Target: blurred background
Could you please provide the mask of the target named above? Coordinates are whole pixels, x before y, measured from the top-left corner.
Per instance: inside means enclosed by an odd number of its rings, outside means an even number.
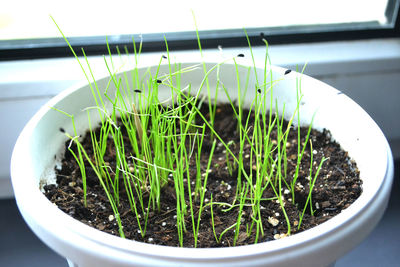
[[[111,2],[91,1],[17,0],[2,3],[0,11],[0,122],[2,130],[0,141],[0,240],[0,266],[67,266],[66,261],[56,254],[33,235],[18,212],[13,196],[9,167],[13,147],[20,131],[37,110],[51,98],[67,88],[84,82],[85,78],[60,32],[58,26],[80,57],[83,47],[98,78],[106,75],[103,56],[108,54],[107,42],[112,53],[123,52],[122,60],[127,65],[134,63],[133,57],[124,54],[134,52],[134,43],[137,49],[142,45],[141,63],[147,62],[165,53],[165,38],[172,56],[182,58],[199,53],[195,29],[198,28],[204,55],[211,58],[242,53],[249,56],[244,30],[248,33],[256,60],[264,60],[265,47],[262,38],[269,42],[269,54],[273,64],[292,69],[308,64],[305,73],[323,81],[344,92],[365,109],[381,128],[389,141],[395,159],[396,175],[389,207],[377,229],[358,247],[338,262],[336,266],[396,266],[400,260],[400,231],[396,223],[400,222],[399,172],[400,146],[400,125],[398,117],[400,113],[400,37],[399,0],[364,1],[360,0],[249,1],[138,1],[116,0]]]

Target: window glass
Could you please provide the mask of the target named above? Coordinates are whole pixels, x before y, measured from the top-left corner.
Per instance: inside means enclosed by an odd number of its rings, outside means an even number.
[[[386,11],[388,3],[392,0],[369,1],[361,0],[337,0],[333,1],[321,0],[249,1],[237,0],[223,1],[219,0],[185,1],[172,0],[164,1],[135,1],[129,0],[95,1],[16,0],[8,2],[7,6],[0,9],[0,40],[14,40],[44,38],[61,37],[49,15],[52,15],[67,36],[73,37],[136,34],[179,32],[193,31],[195,29],[192,11],[195,15],[199,30],[207,30],[269,28],[287,29],[293,26],[344,24],[349,28],[352,24],[368,23],[365,27],[385,27],[394,22],[388,19]]]

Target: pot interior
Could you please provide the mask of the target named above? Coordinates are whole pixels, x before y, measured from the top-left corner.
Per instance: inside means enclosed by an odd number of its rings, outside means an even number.
[[[270,108],[271,92],[273,97],[272,103],[278,102],[279,114],[285,113],[285,118],[290,119],[297,109],[297,90],[303,95],[300,104],[300,120],[302,125],[309,125],[314,114],[313,127],[320,130],[326,128],[331,132],[332,136],[349,154],[352,159],[356,161],[363,181],[363,190],[367,193],[372,193],[379,188],[381,181],[375,177],[381,177],[386,168],[387,158],[385,140],[381,132],[374,122],[359,106],[346,96],[333,88],[308,76],[293,72],[285,75],[285,69],[272,66],[265,76],[263,68],[254,71],[252,67],[229,64],[220,65],[209,63],[205,65],[209,71],[208,78],[209,89],[214,90],[219,85],[218,101],[227,103],[228,99],[221,87],[222,83],[228,91],[233,102],[237,100],[239,86],[242,93],[246,91],[244,98],[244,105],[250,106],[259,88],[266,88],[266,106]],[[70,118],[50,108],[52,106],[74,116],[77,131],[79,135],[83,135],[88,129],[88,112],[92,125],[96,126],[100,120],[98,109],[87,109],[95,106],[90,85],[65,91],[47,104],[35,118],[36,126],[32,131],[30,138],[35,141],[28,152],[35,157],[27,157],[26,161],[31,161],[37,185],[54,181],[53,171],[54,167],[61,159],[67,139],[59,129],[72,133],[73,129]],[[141,81],[158,79],[171,80],[175,84],[178,78],[174,75],[169,76],[169,65],[163,65],[159,67],[141,68],[135,76],[132,71],[118,74],[115,79],[121,79],[124,88],[134,90],[137,82],[132,82],[132,77],[140,77]],[[207,93],[204,71],[201,64],[191,63],[182,64],[181,69],[190,69],[190,71],[182,73],[179,77],[181,88],[195,93],[200,89],[203,96]],[[97,81],[97,85],[101,92],[107,90],[109,95],[113,96],[116,89],[113,83],[107,77]],[[171,89],[161,83],[158,87],[160,101],[169,101],[171,97]],[[296,112],[293,123],[297,122]],[[112,104],[107,101],[109,110]],[[276,108],[274,103],[272,109]]]

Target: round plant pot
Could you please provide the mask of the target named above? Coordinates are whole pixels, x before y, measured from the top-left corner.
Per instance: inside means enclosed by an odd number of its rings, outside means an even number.
[[[54,183],[55,174],[54,169],[61,159],[67,138],[58,130],[62,127],[66,132],[72,132],[71,119],[49,107],[54,107],[74,115],[79,134],[83,134],[88,129],[87,112],[82,110],[95,105],[88,85],[69,89],[55,97],[37,112],[22,131],[14,148],[11,165],[12,184],[19,209],[28,225],[39,238],[51,248],[67,259],[71,266],[221,266],[328,266],[362,241],[373,229],[381,218],[387,205],[393,178],[393,161],[391,151],[381,130],[362,108],[346,96],[330,86],[312,78],[295,72],[285,73],[285,68],[271,67],[273,79],[277,81],[273,94],[280,103],[285,103],[285,113],[289,116],[295,111],[297,103],[296,92],[296,82],[301,76],[301,89],[304,96],[300,104],[302,123],[307,124],[315,113],[313,127],[319,129],[329,129],[333,137],[357,164],[363,184],[362,195],[352,204],[335,217],[313,228],[286,238],[258,244],[237,247],[196,249],[160,246],[123,239],[92,228],[74,219],[61,211],[45,197],[41,190],[43,184]],[[220,66],[219,78],[229,90],[237,90],[237,83],[235,65],[226,63]],[[192,88],[199,88],[204,76],[204,71],[201,67],[192,71],[182,74],[181,81],[183,85],[191,83]],[[239,67],[238,71],[241,83],[245,84],[248,73],[248,67]],[[215,70],[209,77],[210,88],[216,88],[217,75]],[[250,104],[255,95],[255,90],[248,90],[245,103]],[[109,77],[98,80],[99,88],[105,88],[109,81]],[[168,65],[161,65],[159,74],[168,74]],[[251,71],[250,84],[255,84],[254,71]],[[148,68],[139,68],[139,75],[144,75]],[[263,77],[263,69],[257,69],[259,77]],[[215,63],[206,63],[208,69],[214,67]],[[196,65],[193,63],[184,63],[182,67]],[[92,112],[92,123],[95,119],[96,112]],[[150,71],[155,73],[157,67],[151,67]],[[227,100],[221,94],[221,101]],[[161,87],[159,97],[163,97]]]

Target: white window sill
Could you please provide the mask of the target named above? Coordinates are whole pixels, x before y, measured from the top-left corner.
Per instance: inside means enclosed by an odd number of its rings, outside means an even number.
[[[359,73],[393,71],[400,69],[400,39],[386,39],[380,40],[347,41],[305,44],[279,45],[270,46],[269,52],[273,64],[284,67],[294,69],[307,63],[306,74],[316,77],[327,76],[347,75]],[[64,86],[55,86],[61,83],[67,86],[85,79],[81,70],[74,57],[65,58],[30,60],[8,61],[0,62],[0,99],[22,97],[53,95],[66,88]],[[95,73],[100,77],[107,74],[102,56],[90,57],[91,66],[96,69]],[[247,46],[238,48],[223,48],[223,55],[228,56],[243,53],[247,56],[250,55]],[[147,53],[141,55],[141,63],[158,62],[161,52]],[[171,52],[177,58],[199,58],[197,50]],[[220,56],[220,51],[216,49],[203,50],[206,57],[217,61]],[[252,49],[256,58],[264,61],[265,47],[257,47]],[[33,91],[32,85],[36,87]],[[42,86],[40,89],[35,86]]]

